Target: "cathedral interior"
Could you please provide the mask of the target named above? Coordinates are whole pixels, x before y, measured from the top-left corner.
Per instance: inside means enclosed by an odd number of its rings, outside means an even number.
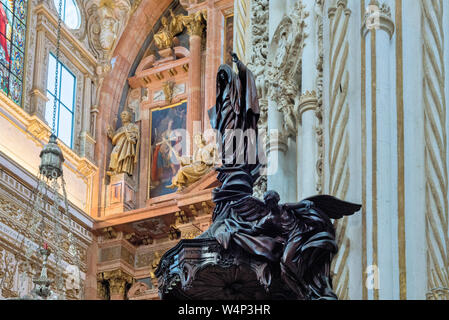
[[[328,194],[363,205],[360,213],[334,222],[339,250],[331,266],[334,290],[339,299],[449,299],[448,113],[446,108],[449,95],[449,1],[437,0],[0,0],[0,299],[28,298],[40,276],[52,281],[47,298],[78,300],[159,300],[158,281],[155,273],[162,256],[182,239],[192,239],[205,232],[212,223],[213,189],[219,186],[215,169],[218,162],[208,111],[216,103],[217,71],[222,63],[233,67],[231,51],[253,72],[260,106],[259,130],[267,133],[264,140],[268,171],[255,184],[254,195],[261,198],[266,190],[276,190],[284,201],[293,202],[319,194]],[[43,161],[58,162],[61,169],[54,177],[43,168]]]

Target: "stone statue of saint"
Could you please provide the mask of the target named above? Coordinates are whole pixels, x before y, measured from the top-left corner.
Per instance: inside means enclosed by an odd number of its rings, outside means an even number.
[[[172,184],[166,188],[178,188],[179,191],[194,183],[200,179],[212,169],[217,162],[215,145],[211,144],[207,144],[201,133],[194,136],[194,141],[197,147],[192,158],[188,157],[180,157],[179,159],[181,166],[178,172],[172,179]]]
[[[138,159],[140,139],[140,132],[139,128],[136,124],[131,122],[131,113],[125,110],[121,114],[122,126],[115,133],[111,127],[109,127],[107,132],[108,136],[112,141],[114,147],[111,154],[108,174],[110,176],[122,173],[126,173],[132,177],[134,168],[134,167]]]

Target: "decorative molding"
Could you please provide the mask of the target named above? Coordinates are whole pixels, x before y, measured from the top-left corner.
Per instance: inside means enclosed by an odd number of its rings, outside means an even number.
[[[317,99],[317,105],[315,111],[316,116],[318,121],[315,130],[318,149],[317,150],[317,158],[316,167],[317,175],[316,190],[320,195],[323,191],[324,177],[324,133],[323,112],[323,108],[324,72],[323,66],[324,64],[324,38],[323,34],[324,26],[324,0],[316,0],[316,17],[318,21],[317,37],[318,41],[318,55],[317,68],[318,72],[317,81],[317,91],[316,95]]]
[[[328,151],[329,173],[328,193],[332,195],[344,199],[346,198],[349,185],[350,176],[350,172],[348,160],[349,148],[349,135],[348,131],[349,107],[347,99],[349,88],[348,55],[349,51],[348,32],[348,27],[351,11],[347,6],[347,0],[338,0],[336,6],[330,7],[328,12],[329,20],[329,41],[331,45],[329,55],[330,78],[329,83],[328,133],[329,141]],[[337,243],[339,247],[339,252],[333,261],[332,268],[334,271],[333,283],[337,296],[341,299],[349,299],[348,292],[349,270],[347,264],[347,260],[350,247],[350,241],[346,234],[348,222],[347,218],[334,221],[337,237]]]
[[[449,270],[448,199],[447,138],[446,115],[445,78],[444,53],[443,7],[443,0],[421,1],[422,14],[421,18],[422,24],[421,28],[423,43],[423,70],[424,74],[423,87],[424,120],[425,136],[425,168],[426,190],[425,196],[426,204],[426,226],[428,279],[427,284],[428,288],[427,299],[433,299],[448,298],[447,289],[444,295],[438,294],[440,288],[449,288]]]

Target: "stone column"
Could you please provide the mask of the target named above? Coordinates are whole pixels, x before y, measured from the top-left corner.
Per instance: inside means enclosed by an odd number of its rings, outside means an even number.
[[[37,29],[36,36],[36,46],[34,54],[34,66],[33,83],[31,95],[31,104],[29,112],[36,115],[41,119],[45,119],[45,113],[46,103],[48,100],[44,86],[44,75],[46,74],[46,70],[44,70],[45,52],[45,41],[46,36],[44,28],[40,24]],[[47,125],[51,126],[53,124],[50,123]]]
[[[267,150],[268,169],[267,176],[267,190],[276,190],[279,194],[282,201],[289,201],[285,198],[288,194],[288,184],[283,180],[285,177],[285,169],[287,166],[286,154],[288,150],[288,138],[284,132],[283,127],[283,114],[278,109],[278,103],[273,100],[271,82],[269,86],[267,120],[269,146]],[[269,44],[273,39],[274,34],[286,10],[285,3],[282,1],[270,1],[269,4],[269,13],[270,11],[268,28],[269,38]],[[266,77],[269,78],[270,74]],[[273,50],[274,48],[269,49]]]
[[[133,283],[132,277],[121,270],[115,270],[113,271],[104,272],[103,275],[104,280],[108,281],[109,285],[110,300],[125,300],[125,293],[126,285]]]
[[[366,52],[366,89],[367,105],[366,114],[367,148],[366,211],[369,215],[367,222],[368,227],[367,234],[373,234],[372,238],[367,241],[372,248],[372,256],[368,258],[368,265],[373,265],[379,270],[378,280],[372,292],[374,299],[400,299],[400,271],[398,251],[398,158],[397,107],[395,101],[395,83],[390,71],[395,68],[392,52],[395,53],[395,44],[392,38],[394,31],[394,24],[391,18],[391,14],[387,5],[380,6],[379,1],[372,1],[368,4],[372,10],[370,17],[365,23],[363,31],[367,47]]]
[[[197,14],[192,14],[188,25],[187,26],[187,30],[190,37],[189,41],[190,47],[189,79],[188,107],[187,130],[190,135],[191,152],[193,149],[193,137],[196,132],[201,132],[202,128],[201,124],[202,120],[201,93],[201,47],[203,30],[206,26],[202,17]]]
[[[317,106],[317,81],[318,73],[317,69],[318,49],[317,35],[315,13],[315,0],[303,0],[304,10],[309,14],[306,20],[305,37],[302,59],[302,71],[301,86],[302,92],[296,112],[299,123],[297,138],[297,162],[299,165],[297,171],[297,199],[300,200],[316,194],[316,184],[317,143],[315,131],[316,119],[315,113]]]
[[[315,91],[307,91],[301,95],[297,112],[299,124],[296,142],[297,142],[297,162],[298,166],[297,173],[297,201],[317,194],[316,188],[317,178],[317,171],[316,167],[317,163],[317,142],[315,130],[317,121],[315,113],[318,101]]]

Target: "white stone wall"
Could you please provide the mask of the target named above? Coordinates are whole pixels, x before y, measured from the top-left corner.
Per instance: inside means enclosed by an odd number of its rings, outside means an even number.
[[[317,11],[322,1],[301,0],[307,15],[304,33],[310,33],[295,57],[287,50],[290,60],[302,60],[300,79],[294,79],[297,89],[293,104],[296,135],[292,136],[286,128],[292,118],[285,114],[291,111],[288,106],[279,108],[277,97],[273,94],[269,99],[268,128],[287,132],[288,137],[278,149],[273,144],[269,157],[278,160],[279,173],[268,177],[268,188],[280,191],[282,201],[298,201],[316,191],[314,187],[320,180],[319,171],[313,170],[323,151],[323,181],[322,192],[334,195],[346,200],[364,204],[362,212],[336,223],[340,251],[334,262],[334,288],[341,299],[409,299],[448,298],[448,182],[448,146],[447,136],[449,121],[447,109],[449,91],[448,86],[449,54],[447,30],[449,30],[449,6],[447,1],[385,0],[377,2],[380,12],[378,30],[364,27],[366,7],[372,2],[368,0],[325,0],[321,18]],[[299,112],[296,107],[303,105],[305,91],[318,91],[316,100],[320,101],[320,76],[316,68],[321,46],[323,54],[323,117],[324,143],[321,150],[315,128],[320,125],[318,114],[309,111]],[[286,15],[291,15],[298,1],[269,1],[269,49],[275,52],[276,33]],[[318,34],[320,18],[323,22],[322,45]],[[276,63],[274,52],[268,57],[268,62]],[[289,91],[281,85],[281,92],[288,97]]]

